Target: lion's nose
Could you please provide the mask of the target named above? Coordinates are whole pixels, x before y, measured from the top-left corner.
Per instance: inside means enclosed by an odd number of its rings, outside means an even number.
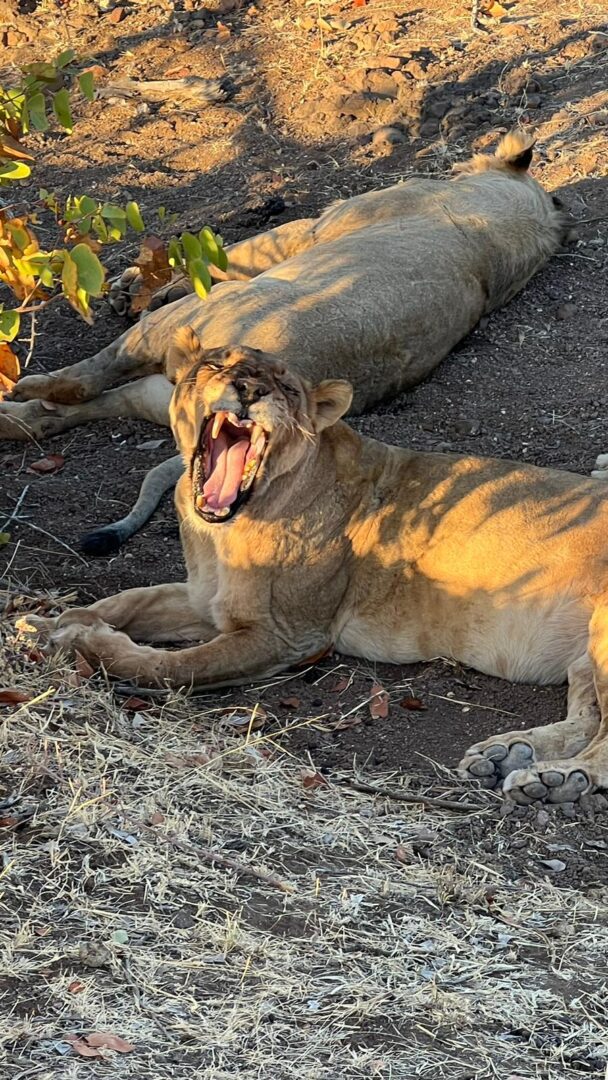
[[[267,388],[260,384],[258,381],[248,380],[244,378],[237,378],[233,383],[241,402],[244,406],[248,406],[259,400],[268,393]]]

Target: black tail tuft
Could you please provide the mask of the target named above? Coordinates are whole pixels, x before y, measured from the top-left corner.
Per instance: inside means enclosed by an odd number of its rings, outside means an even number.
[[[120,549],[123,539],[121,531],[113,526],[110,526],[94,530],[83,535],[80,541],[80,547],[83,553],[92,557],[105,557],[116,554]]]

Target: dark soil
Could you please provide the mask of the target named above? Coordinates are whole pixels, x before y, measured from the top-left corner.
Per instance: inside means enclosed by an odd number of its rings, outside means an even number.
[[[148,222],[160,205],[178,214],[177,228],[212,224],[230,242],[276,223],[317,213],[333,199],[387,185],[414,173],[442,174],[474,149],[487,148],[516,121],[534,125],[539,133],[535,177],[558,195],[581,223],[577,239],[508,307],[483,322],[424,385],[356,423],[358,430],[393,443],[421,449],[478,452],[588,473],[597,454],[608,449],[606,346],[608,340],[606,126],[608,119],[608,34],[600,5],[586,5],[584,17],[568,18],[559,4],[512,3],[503,19],[484,18],[482,33],[471,33],[466,5],[378,3],[321,5],[326,26],[317,25],[317,6],[276,0],[249,7],[236,2],[218,21],[208,5],[162,3],[127,6],[116,24],[91,3],[13,7],[11,60],[19,64],[72,45],[107,68],[106,78],[230,74],[236,91],[230,102],[190,112],[169,103],[142,109],[135,101],[100,100],[80,106],[74,136],[55,134],[30,139],[37,158],[36,183],[64,194],[89,192],[119,201],[136,197]],[[95,525],[121,516],[133,502],[145,470],[171,452],[170,436],[144,423],[124,422],[93,425],[45,442],[44,452],[66,455],[63,471],[41,478],[28,473],[27,465],[42,455],[39,448],[4,444],[0,453],[2,515],[7,517],[27,483],[20,523],[11,523],[12,542],[1,550],[18,588],[76,590],[82,603],[128,587],[182,578],[183,566],[171,499],[115,559],[89,562],[76,554],[80,534]],[[361,724],[342,732],[295,731],[292,743],[326,769],[361,764],[432,776],[432,761],[452,768],[469,742],[499,730],[553,720],[563,712],[564,689],[509,685],[446,663],[379,668],[336,657],[260,696],[287,723],[319,713],[337,719],[360,705]],[[91,329],[66,307],[50,309],[40,321],[31,373],[75,362],[116,337],[126,326],[101,302]],[[389,718],[372,721],[366,703],[373,682],[381,683],[392,696]],[[133,259],[132,247],[109,252],[111,271],[119,272]],[[401,136],[393,143],[370,137],[383,125],[395,125]],[[406,696],[421,698],[425,710],[412,712],[398,703]],[[138,444],[162,435],[167,441],[156,451],[137,449]],[[248,691],[234,691],[226,700],[251,701]],[[335,684],[352,673],[352,682],[339,693]],[[298,707],[280,705],[280,698],[298,698]]]

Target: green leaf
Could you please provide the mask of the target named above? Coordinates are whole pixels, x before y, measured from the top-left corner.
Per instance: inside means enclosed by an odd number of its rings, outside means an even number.
[[[46,114],[46,104],[44,96],[41,92],[37,92],[28,100],[29,119],[31,127],[38,131],[46,131],[49,126]]]
[[[203,252],[209,262],[223,270],[227,270],[227,258],[223,249],[218,242],[212,230],[206,226],[199,232],[199,238]]]
[[[189,263],[194,260],[198,260],[202,258],[202,248],[198,239],[192,234],[188,232],[184,232],[180,238],[185,255],[186,261]]]
[[[0,532],[0,547],[10,543],[11,539],[11,532]]]
[[[72,134],[73,124],[71,113],[69,96],[68,91],[64,88],[53,95],[53,107],[55,115],[68,134]]]
[[[206,298],[212,286],[211,278],[207,266],[201,257],[188,263],[188,272],[194,286],[196,294],[202,299]]]
[[[162,222],[160,223],[164,222],[166,215],[167,211],[165,207],[161,206],[157,208],[157,213],[159,220]]]
[[[75,58],[76,54],[73,49],[67,49],[61,53],[58,57],[55,62],[57,68],[62,69],[69,65]]]
[[[48,264],[41,268],[39,272],[40,281],[43,286],[47,288],[52,288],[54,284],[54,275],[51,268]]]
[[[21,227],[14,225],[9,221],[7,224],[7,228],[16,247],[18,248],[20,252],[24,252],[31,244],[31,239],[27,230]]]
[[[84,195],[77,200],[78,210],[84,215],[89,215],[95,213],[97,208],[97,204],[95,200],[88,196]]]
[[[127,216],[125,210],[114,204],[105,203],[102,207],[100,212],[103,218],[114,223],[121,221],[126,222]]]
[[[181,267],[183,260],[183,253],[181,245],[179,241],[176,237],[172,237],[168,244],[168,259],[169,265],[173,268]]]
[[[126,204],[126,215],[128,223],[135,232],[142,232],[145,230],[145,226],[137,202],[131,201]]]
[[[84,290],[90,295],[97,296],[101,294],[105,276],[104,269],[94,252],[86,244],[80,243],[70,250],[70,255],[77,268],[77,277],[78,287]]]
[[[4,161],[0,160],[0,180],[12,181],[26,178],[31,172],[31,168],[23,162],[11,161]]]
[[[81,92],[88,101],[93,101],[95,97],[94,78],[93,72],[89,71],[86,71],[78,76],[78,81]]]
[[[37,80],[42,80],[46,82],[53,82],[57,77],[58,72],[56,66],[52,64],[44,62],[37,62],[29,64],[22,68],[22,71],[31,75]]]
[[[20,326],[20,316],[19,312],[12,310],[0,311],[0,340],[10,342],[17,336]]]
[[[107,242],[108,238],[108,232],[107,227],[100,214],[94,214],[92,221],[92,226],[98,239],[103,243]]]

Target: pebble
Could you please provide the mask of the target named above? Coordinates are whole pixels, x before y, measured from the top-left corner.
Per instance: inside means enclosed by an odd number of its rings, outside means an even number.
[[[541,864],[551,871],[556,873],[563,872],[566,868],[566,864],[562,860],[556,859],[548,859],[544,860],[541,860]]]
[[[564,321],[569,319],[576,315],[577,311],[576,304],[569,302],[567,302],[562,304],[556,309],[555,316],[559,321]]]
[[[396,127],[386,125],[374,131],[371,142],[373,146],[391,146],[406,142],[405,135]]]
[[[396,98],[398,94],[398,87],[394,78],[389,74],[383,71],[374,71],[369,72],[363,79],[360,88],[376,95],[392,98]]]
[[[115,7],[109,12],[108,17],[108,21],[114,24],[118,24],[125,18],[127,13],[125,8],[121,7]]]
[[[404,70],[410,73],[415,79],[426,80],[426,71],[418,60],[410,59],[404,66]]]
[[[102,943],[91,941],[89,942],[81,942],[78,952],[80,962],[90,967],[96,968],[111,967],[112,965],[113,956],[109,949]]]
[[[375,58],[375,67],[391,70],[398,70],[403,64],[403,58],[400,56],[385,54],[384,55],[380,55]]]
[[[542,828],[544,828],[548,825],[550,820],[550,816],[547,810],[542,809],[537,812],[536,819],[537,825]]]

